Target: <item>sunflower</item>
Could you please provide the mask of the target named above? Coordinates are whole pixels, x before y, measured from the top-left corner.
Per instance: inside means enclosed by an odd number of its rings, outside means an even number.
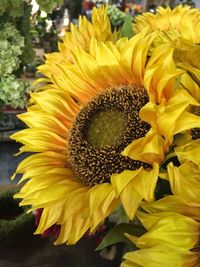
[[[193,8],[186,6],[179,5],[173,9],[160,7],[157,10],[156,14],[154,14],[147,12],[140,15],[136,17],[133,26],[135,32],[138,33],[142,31],[145,27],[147,30],[147,34],[153,32],[157,32],[157,36],[152,43],[151,51],[153,50],[158,46],[162,44],[168,44],[174,47],[174,59],[178,68],[182,69],[186,72],[181,78],[181,87],[189,91],[193,97],[200,101],[200,95],[199,91],[200,81],[200,67],[199,63],[200,49],[199,42],[200,44],[200,31],[198,25],[200,25],[200,13],[199,9]]]
[[[146,229],[146,233],[139,237],[133,236],[126,234],[127,236],[139,249],[135,251],[126,253],[124,257],[125,261],[121,263],[121,267],[159,267],[163,266],[178,267],[194,267],[199,265],[199,248],[200,232],[199,230],[200,224],[193,219],[175,212],[162,212],[147,214],[138,211],[137,216]]]
[[[41,85],[38,91],[31,93],[30,104],[26,113],[19,115],[19,118],[27,124],[28,128],[13,135],[12,138],[24,145],[20,149],[20,153],[27,152],[36,152],[20,163],[16,171],[23,174],[20,183],[28,179],[16,197],[22,198],[21,205],[31,205],[31,210],[44,209],[36,233],[40,234],[50,227],[55,224],[60,225],[61,229],[55,244],[65,243],[75,244],[89,228],[92,233],[121,202],[131,220],[142,200],[150,201],[154,200],[154,192],[158,178],[159,166],[173,141],[174,134],[196,127],[200,127],[200,118],[189,111],[189,105],[198,105],[197,101],[184,90],[178,90],[176,79],[184,73],[176,68],[173,59],[173,48],[167,46],[164,53],[161,46],[156,49],[149,60],[148,51],[156,34],[147,35],[143,32],[130,39],[121,38],[115,42],[103,40],[97,36],[92,37],[87,47],[77,46],[74,52],[69,49],[70,53],[73,57],[73,62],[68,61],[63,63],[52,62],[50,67],[48,62],[40,70],[47,76],[45,85]],[[94,24],[95,32],[99,29],[99,24]],[[166,123],[170,123],[171,129],[167,129]]]
[[[169,6],[165,8],[161,7],[158,7],[155,14],[149,13],[151,12],[146,12],[141,15],[137,16],[133,25],[134,32],[137,33],[141,32],[145,27],[148,27],[148,32],[158,31],[163,32],[163,38],[167,40],[168,38],[173,40],[177,38],[177,36],[181,36],[182,38],[191,42],[194,44],[200,44],[200,13],[199,9],[195,8],[191,8],[190,6],[184,6],[180,5],[172,9]]]
[[[186,69],[186,66],[199,67],[198,57],[199,58],[200,49],[198,44],[200,43],[200,31],[198,25],[200,25],[200,13],[199,9],[193,8],[186,6],[179,5],[173,9],[169,7],[165,8],[161,7],[158,8],[156,14],[146,12],[136,17],[133,26],[135,32],[137,33],[141,32],[144,28],[148,28],[147,33],[158,31],[158,35],[153,44],[154,47],[162,43],[169,43],[176,48],[174,57],[178,63],[181,63],[183,68]]]

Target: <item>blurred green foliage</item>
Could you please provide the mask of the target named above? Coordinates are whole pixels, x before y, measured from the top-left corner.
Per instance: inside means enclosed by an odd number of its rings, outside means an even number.
[[[58,6],[59,6],[63,5],[64,1],[65,0],[36,0],[38,4],[39,5],[41,10],[45,11],[47,13],[51,13],[53,9],[57,7]]]

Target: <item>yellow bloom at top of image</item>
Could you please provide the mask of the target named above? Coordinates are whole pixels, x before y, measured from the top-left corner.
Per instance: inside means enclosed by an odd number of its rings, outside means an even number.
[[[145,12],[141,15],[136,16],[134,20],[133,27],[135,33],[140,33],[145,27],[147,34],[157,32],[157,36],[152,43],[151,54],[158,46],[167,44],[174,48],[173,58],[177,67],[186,73],[182,76],[180,81],[182,88],[186,90],[196,99],[200,102],[200,95],[199,91],[200,81],[200,64],[199,66],[200,48],[199,44],[200,42],[200,10],[196,8],[192,8],[189,6],[184,6],[180,5],[172,9],[169,7],[164,8],[162,7],[158,7],[155,14],[149,12]],[[163,50],[165,49],[164,45]]]
[[[51,62],[55,63],[68,62],[68,61],[73,62],[73,52],[80,47],[87,51],[89,50],[90,46],[91,39],[94,38],[99,41],[105,42],[109,41],[115,43],[118,38],[117,32],[111,32],[111,26],[109,18],[107,14],[108,10],[108,6],[103,6],[97,9],[96,6],[93,10],[92,14],[91,23],[86,16],[80,15],[78,21],[78,25],[70,24],[70,31],[66,31],[64,35],[58,45],[59,52],[52,53],[50,54],[46,54],[46,63],[51,63]]]
[[[195,44],[200,44],[200,13],[199,9],[195,8],[191,8],[190,6],[184,6],[180,5],[172,9],[169,7],[165,8],[161,7],[158,7],[155,14],[148,12],[143,13],[143,14],[136,17],[133,26],[135,33],[139,32],[146,27],[148,27],[150,32],[156,31],[158,30],[164,32],[168,35],[168,32],[172,31],[171,35],[173,35],[173,31],[176,31],[183,38],[190,41]]]
[[[42,73],[49,78],[53,75],[57,75],[61,72],[58,66],[61,64],[74,64],[74,54],[80,48],[87,52],[90,50],[91,40],[94,39],[99,42],[109,42],[114,43],[119,39],[119,35],[116,31],[112,32],[109,18],[107,14],[108,12],[108,6],[103,5],[99,8],[94,7],[92,14],[91,23],[86,16],[79,16],[78,25],[70,24],[70,31],[66,31],[65,34],[58,43],[58,52],[48,53],[50,54],[45,54],[45,64],[43,64],[38,67],[38,71]],[[37,84],[40,82],[46,82],[49,80],[46,78],[42,78],[35,82]]]

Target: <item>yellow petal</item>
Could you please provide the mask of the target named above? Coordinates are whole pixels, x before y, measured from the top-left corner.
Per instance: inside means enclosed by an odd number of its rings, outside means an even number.
[[[142,172],[142,171],[141,167],[139,170],[133,171],[125,171],[120,174],[113,174],[111,177],[111,182],[115,190],[117,195],[119,195],[122,203],[124,207],[129,218],[132,219],[138,207],[142,200],[142,196],[135,190],[133,182],[133,179]]]
[[[178,145],[180,146],[175,147],[175,152],[178,157],[179,160],[182,164],[185,161],[191,161],[197,165],[199,166],[200,164],[200,140],[198,139],[193,141],[192,141],[183,145]]]
[[[41,234],[46,230],[52,226],[57,223],[57,221],[61,215],[61,214],[63,210],[63,202],[61,202],[56,204],[51,206],[52,207],[47,207],[43,209],[39,224],[36,231],[35,230],[35,234]]]
[[[122,155],[127,156],[135,160],[138,160],[152,164],[156,162],[159,163],[163,161],[164,159],[164,153],[166,149],[165,146],[164,138],[158,134],[157,133],[156,131],[150,130],[146,135],[146,136],[133,141],[133,142],[126,147],[122,153]]]
[[[186,253],[182,253],[179,251],[177,251],[173,248],[169,247],[165,245],[161,246],[158,245],[153,247],[126,253],[124,257],[125,261],[119,266],[122,267],[170,267],[181,267],[185,266],[189,267],[196,266],[194,265],[197,261],[197,256],[193,254],[195,253],[190,252]]]
[[[24,146],[20,148],[21,153],[22,152],[26,151],[27,152],[38,152],[53,151],[62,152],[66,150],[67,146],[66,140],[54,133],[55,132],[46,131],[46,129],[38,128],[30,128],[21,131],[12,135],[11,138],[15,140],[24,144]]]
[[[179,90],[174,94],[172,98],[170,98],[168,102],[163,104],[159,105],[149,102],[141,109],[140,114],[141,119],[149,123],[152,127],[156,129],[159,134],[164,136],[171,144],[173,135],[186,130],[196,127],[200,127],[200,117],[186,111],[189,105],[200,105],[187,91],[183,90]],[[150,117],[148,116],[150,113]]]
[[[200,207],[189,206],[191,205],[185,200],[178,196],[170,195],[159,200],[149,203],[142,202],[141,205],[142,208],[146,211],[150,213],[161,212],[175,212],[180,213],[184,215],[192,218],[199,221],[200,219]]]
[[[179,196],[184,199],[189,203],[194,206],[198,206],[199,208],[200,203],[199,199],[200,193],[199,182],[200,184],[200,171],[199,169],[194,163],[190,162],[185,162],[179,167],[173,166],[173,164],[172,163],[168,164],[167,168],[171,189],[174,195]]]
[[[199,238],[199,223],[194,220],[190,218],[177,213],[161,212],[163,213],[155,213],[146,215],[143,215],[143,219],[140,214],[138,216],[141,221],[148,221],[152,222],[152,225],[148,222],[150,228],[149,231],[140,237],[137,242],[137,247],[142,248],[152,247],[158,245],[165,245],[172,246],[177,248],[181,251],[187,251],[193,248],[196,244]]]
[[[190,6],[184,5],[179,5],[172,9],[168,6],[165,8],[161,7],[161,6],[157,8],[155,14],[148,12],[144,12],[143,14],[136,17],[133,27],[134,27],[134,32],[138,33],[147,26],[149,27],[149,33],[158,30],[164,32],[162,33],[167,33],[168,31],[175,30],[185,39],[197,44],[200,42],[200,32],[195,28],[199,29],[200,22],[199,15],[199,9],[195,8],[191,8]]]
[[[185,73],[186,74],[182,75],[181,80],[181,85],[183,89],[188,90],[193,97],[199,102],[200,102],[200,92],[198,84],[195,82],[189,74]]]
[[[176,81],[176,79],[174,79],[184,73],[180,70],[176,69],[174,60],[173,59],[173,49],[170,45],[166,44],[167,45],[161,45],[155,48],[155,49],[147,65],[147,66],[144,79],[144,84],[149,94],[150,98],[150,100],[156,103],[160,103],[164,100],[169,100],[169,99],[172,95]],[[164,53],[162,52],[165,51]]]
[[[135,214],[135,213],[143,198],[149,201],[153,200],[154,196],[155,187],[157,182],[159,166],[155,163],[152,170],[147,170],[141,169],[134,171],[125,171],[119,174],[113,174],[111,177],[111,182],[117,194],[119,194],[122,203],[130,219],[132,219]]]

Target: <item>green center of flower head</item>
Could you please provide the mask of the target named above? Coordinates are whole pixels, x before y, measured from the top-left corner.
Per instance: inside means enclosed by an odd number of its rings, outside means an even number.
[[[125,115],[122,111],[114,110],[104,110],[106,111],[101,111],[96,114],[89,125],[87,133],[87,137],[88,143],[97,148],[98,149],[107,145],[111,146],[116,144],[122,135],[124,131],[125,125],[126,120]]]
[[[121,153],[125,148],[129,144],[134,140],[143,137],[148,131],[150,126],[139,118],[139,111],[148,101],[148,96],[144,88],[140,88],[126,85],[127,86],[118,86],[107,90],[99,95],[83,108],[77,116],[69,135],[69,143],[68,154],[70,164],[78,178],[86,184],[90,186],[107,182],[110,182],[110,178],[113,173],[120,173],[125,170],[136,170],[142,166],[146,168],[150,166],[143,162],[137,161],[121,155]]]

